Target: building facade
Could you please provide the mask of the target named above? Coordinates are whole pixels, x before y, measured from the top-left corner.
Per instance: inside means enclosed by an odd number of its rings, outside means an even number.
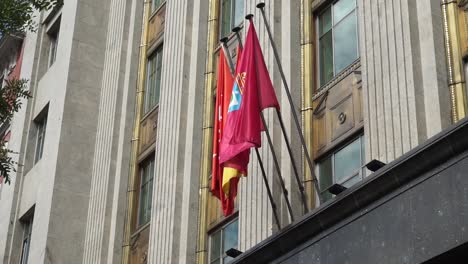
[[[23,42],[24,50],[21,71],[18,77],[27,79],[32,98],[24,103],[19,113],[12,119],[9,149],[19,153],[13,157],[19,165],[10,185],[3,185],[0,209],[2,227],[0,233],[0,263],[112,263],[120,261],[122,244],[130,142],[134,107],[134,85],[137,68],[142,3],[138,1],[66,1],[61,8],[34,15],[37,32],[26,32]]]
[[[9,148],[20,153],[16,157],[20,166],[10,185],[3,186],[0,202],[0,258],[4,263],[226,263],[234,260],[225,252],[232,248],[245,253],[233,261],[253,263],[258,256],[265,255],[264,261],[306,261],[310,256],[297,249],[322,237],[303,223],[329,223],[328,229],[338,228],[337,222],[323,220],[330,214],[344,219],[349,216],[338,212],[358,212],[363,208],[351,203],[354,194],[368,192],[375,201],[397,189],[384,178],[398,169],[373,172],[365,166],[372,160],[396,164],[407,157],[416,160],[432,153],[416,150],[431,145],[444,146],[443,141],[427,141],[442,131],[465,131],[458,122],[466,116],[468,100],[465,83],[468,48],[466,1],[402,0],[321,0],[265,1],[265,22],[257,1],[243,0],[163,0],[141,1],[110,0],[65,2],[64,7],[37,15],[38,31],[25,33],[23,43],[23,61],[19,77],[29,79],[33,98],[27,101],[12,122]],[[229,55],[236,63],[239,41],[244,41],[249,23],[244,17],[252,13],[266,63],[281,106],[281,115],[295,160],[291,160],[277,114],[271,108],[263,111],[273,140],[273,152],[263,133],[260,153],[279,219],[277,224],[256,155],[251,156],[248,176],[240,180],[235,212],[229,217],[223,217],[219,202],[210,192],[212,151],[218,58],[222,47],[220,39],[226,38]],[[296,111],[314,167],[310,170],[291,111]],[[269,24],[278,52],[277,59],[264,22]],[[368,182],[381,182],[390,186],[381,193]],[[433,252],[420,258],[407,258],[419,263],[442,252]],[[281,72],[289,88],[294,106],[290,106]],[[332,192],[335,186],[349,188],[343,195]],[[434,155],[433,160],[443,163],[447,156]],[[264,245],[278,254],[263,254]],[[294,242],[294,229],[304,235]],[[329,253],[340,257],[341,247],[331,247],[338,251]],[[284,179],[287,196],[282,189],[279,177]],[[305,189],[305,205],[298,184]],[[286,197],[292,205],[292,216],[288,211]],[[230,30],[240,27],[240,38]],[[389,250],[376,257],[399,253]],[[273,153],[277,158],[280,170],[275,167]],[[290,246],[280,246],[283,238]],[[407,236],[409,243],[417,237]],[[350,235],[358,227],[350,227]]]

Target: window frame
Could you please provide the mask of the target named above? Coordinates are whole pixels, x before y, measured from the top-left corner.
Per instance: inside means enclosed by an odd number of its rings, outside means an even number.
[[[209,238],[208,263],[210,264],[214,263],[227,264],[224,262],[224,258],[228,257],[225,251],[229,249],[224,249],[224,232],[227,228],[228,227],[236,222],[237,222],[237,242],[236,249],[240,248],[239,247],[239,218],[237,214],[234,217],[226,219],[226,221],[224,221],[218,225],[209,232]],[[219,249],[220,250],[219,254],[217,258],[213,260],[211,257],[212,257],[212,247],[213,239],[214,235],[218,233],[219,232],[221,233]],[[218,261],[216,262],[213,261]]]
[[[167,0],[152,0],[151,5],[151,14],[153,14],[157,12],[160,8],[166,1]]]
[[[58,45],[59,41],[61,24],[61,15],[59,15],[56,20],[54,20],[50,27],[47,30],[46,34],[49,42],[48,51],[47,67],[50,68],[55,62],[57,58]]]
[[[163,42],[155,48],[147,58],[146,65],[145,88],[144,100],[143,109],[143,116],[145,116],[159,106],[160,100],[161,86],[162,70],[163,66],[162,63],[164,47]],[[150,84],[154,84],[149,81],[153,80],[149,78],[154,75],[154,83],[156,86],[156,90],[151,90],[154,94],[153,93],[154,98],[158,92],[158,96],[154,103],[152,102],[150,96],[149,98],[150,92]],[[152,66],[156,67],[155,68],[154,73],[152,70]],[[155,60],[154,65],[152,63],[153,60]],[[159,80],[157,79],[159,74]],[[159,67],[159,72],[157,71]],[[158,61],[160,62],[158,65]]]
[[[138,196],[136,210],[137,210],[136,215],[136,230],[144,226],[150,222],[151,218],[151,210],[152,204],[154,183],[155,163],[155,158],[154,154],[152,154],[146,158],[139,164],[138,179]],[[146,194],[147,194],[145,204],[150,207],[146,207],[148,208],[143,207],[143,188],[148,187]],[[141,219],[142,210],[149,210],[144,215],[148,214],[148,217],[143,220]],[[150,175],[143,177],[147,167],[151,168],[153,169],[149,171]],[[144,177],[146,180],[144,183],[143,181]]]
[[[344,16],[341,19],[338,23],[334,24],[334,5],[343,0],[333,0],[315,13],[315,38],[317,43],[316,47],[317,67],[317,76],[316,83],[319,90],[326,85],[331,82],[342,72],[356,61],[360,59],[360,49],[359,34],[358,1],[354,0],[355,4],[355,8]],[[356,59],[338,72],[335,71],[335,53],[336,55],[334,42],[335,36],[335,27],[341,24],[350,14],[355,13],[356,31]],[[321,76],[322,72],[322,68],[320,62],[322,56],[320,51],[321,47],[321,38],[327,34],[320,35],[320,26],[321,28],[320,17],[330,8],[331,16],[331,29],[332,60],[332,64],[333,76],[329,80],[322,83]]]
[[[22,243],[21,249],[20,264],[27,264],[28,262],[30,250],[33,223],[34,219],[33,214],[31,217],[26,220],[22,221],[23,230]]]
[[[221,38],[230,36],[232,32],[231,31],[227,32],[223,32],[224,28],[223,29],[224,15],[223,9],[225,1],[230,3],[229,14],[229,23],[230,29],[231,29],[237,26],[241,26],[243,24],[243,20],[239,21],[240,22],[236,24],[236,9],[238,2],[241,2],[241,4],[244,14],[245,12],[245,0],[219,0],[219,28],[218,33],[220,37]]]
[[[48,105],[38,116],[33,122],[34,122],[36,130],[35,141],[34,162],[34,164],[36,164],[42,159],[44,150],[45,142],[45,138],[47,129],[48,109]]]
[[[330,159],[331,165],[331,185],[325,188],[326,189],[321,189],[319,195],[323,197],[325,201],[331,199],[334,195],[328,192],[330,188],[333,184],[337,184],[344,185],[353,180],[356,176],[361,181],[366,177],[367,173],[365,165],[365,155],[364,136],[363,132],[357,135],[352,137],[347,140],[337,148],[333,149],[327,154],[320,158],[316,163],[316,174],[318,177],[319,185],[323,181],[320,172],[320,168],[326,160]],[[359,141],[360,155],[360,164],[359,168],[351,172],[338,181],[337,181],[336,177],[335,168],[335,158],[337,153],[356,142]]]

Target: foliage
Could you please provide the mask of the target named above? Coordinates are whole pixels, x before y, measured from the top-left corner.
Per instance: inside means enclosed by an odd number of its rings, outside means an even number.
[[[37,28],[34,17],[36,10],[41,11],[48,10],[59,7],[63,4],[63,0],[0,0],[0,39],[5,35],[16,35],[30,31],[35,31]],[[15,112],[19,110],[21,106],[22,99],[32,97],[27,90],[27,80],[16,80],[7,80],[5,86],[0,91],[0,125],[10,122]],[[7,148],[5,140],[0,139],[0,176],[4,177],[6,183],[10,183],[10,173],[15,170],[17,164],[9,154],[15,153]]]
[[[0,91],[0,123],[2,124],[10,122],[13,116],[13,114],[19,110],[22,104],[22,99],[27,99],[31,97],[30,93],[27,90],[27,80],[21,79],[22,80],[14,79],[12,80],[7,80],[5,85]],[[5,183],[10,183],[10,172],[15,171],[15,167],[17,163],[13,161],[12,156],[7,154],[14,153],[14,152],[6,148],[6,142],[2,139],[0,142],[0,173],[4,178]]]
[[[14,35],[21,32],[32,31],[36,31],[36,24],[33,19],[35,10],[50,10],[50,9],[63,4],[63,0],[0,0],[0,34],[9,35]]]

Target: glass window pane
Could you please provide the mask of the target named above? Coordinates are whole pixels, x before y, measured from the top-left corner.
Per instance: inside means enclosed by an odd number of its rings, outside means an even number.
[[[241,24],[244,19],[244,0],[236,0],[235,2],[234,19],[234,26],[239,26],[237,25]]]
[[[319,182],[322,199],[326,201],[332,198],[332,194],[327,191],[327,187],[328,188],[333,184],[332,169],[332,161],[331,157],[332,156],[328,157],[324,160],[318,163],[319,171]]]
[[[147,211],[150,212],[151,212],[152,201],[153,187],[153,180],[150,180],[147,185],[148,185],[148,189],[147,206]]]
[[[230,224],[224,229],[223,246],[223,253],[227,250],[231,248],[237,248],[238,242],[238,222],[236,219],[236,221]]]
[[[321,85],[323,85],[333,78],[334,75],[333,70],[333,60],[332,37],[332,31],[330,31],[320,38],[320,44],[320,81]]]
[[[148,194],[147,191],[148,189],[145,187],[148,185],[144,185],[140,191],[139,210],[139,222],[138,220],[139,225],[146,223],[146,217],[147,199]]]
[[[234,258],[227,256],[223,258],[223,264],[230,263]]]
[[[220,258],[221,256],[221,233],[222,232],[218,231],[211,236],[210,253],[210,261],[212,261]],[[217,261],[216,263],[218,263]]]
[[[221,11],[221,24],[220,22],[221,29],[221,33],[220,31],[221,36],[219,37],[223,37],[228,35],[231,31],[231,0],[222,0]]]
[[[347,188],[348,188],[361,181],[361,179],[362,179],[360,175],[357,175],[353,177],[348,180],[344,183],[342,185]]]
[[[221,264],[221,259],[219,258],[211,261],[210,260],[210,264]]]
[[[340,21],[348,14],[353,10],[355,9],[356,4],[355,0],[341,0],[337,2],[333,5],[334,23],[335,25]]]
[[[320,15],[319,22],[319,33],[321,37],[324,33],[327,33],[330,29],[331,31],[332,25],[331,12],[331,8],[328,8],[325,12]]]
[[[153,0],[152,8],[152,12],[156,11],[161,4],[162,2],[162,0]]]
[[[360,168],[361,164],[361,160],[360,156],[361,146],[359,139],[353,142],[342,149],[335,154],[334,167],[335,179],[336,183],[342,183],[345,178],[357,172]]]
[[[358,58],[357,43],[357,31],[356,16],[354,12],[340,22],[334,29],[334,41],[333,39],[334,47],[335,69],[335,73],[338,73],[348,66]]]
[[[160,104],[159,103],[160,94],[161,84],[162,64],[162,47],[159,51],[158,49],[158,58],[157,56],[155,79],[156,84],[155,97],[154,95],[155,100],[154,105]]]
[[[319,178],[320,188],[322,191],[329,187],[333,184],[332,169],[332,162],[331,157],[327,157],[327,158],[319,163]]]

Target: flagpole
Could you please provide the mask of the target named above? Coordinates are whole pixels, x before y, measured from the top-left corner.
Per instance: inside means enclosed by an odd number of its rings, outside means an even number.
[[[235,26],[232,30],[232,32],[234,32],[238,41],[238,43],[241,49],[243,49],[243,46],[241,37],[239,32],[240,32],[241,29],[238,25],[236,28]]]
[[[273,39],[270,27],[266,18],[264,7],[265,7],[265,3],[261,2],[255,7],[260,8],[270,41],[278,67],[281,77],[290,105],[292,109],[292,113],[295,125],[298,131],[302,145],[304,150],[304,154],[310,170],[312,176],[312,180],[318,196],[320,203],[323,203],[323,200],[320,194],[320,190],[317,178],[314,172],[314,165],[312,160],[309,154],[299,121],[292,98],[281,63],[276,45]]]
[[[270,201],[274,216],[276,224],[279,230],[281,230],[281,227],[277,211],[277,207],[275,202],[274,201],[272,194],[266,175],[261,157],[257,147],[255,150],[258,162],[261,170],[264,183],[266,187],[268,196]],[[222,46],[228,61],[229,67],[232,74],[233,76],[235,73],[235,69],[234,64],[232,60],[230,52],[227,45],[228,38],[226,37],[219,40],[222,42]]]
[[[276,154],[272,140],[262,111],[260,111],[260,114],[264,129],[265,129],[265,133],[267,137],[268,143],[271,150],[272,155],[275,167],[278,173],[278,176],[282,190],[285,200],[288,211],[292,222],[294,222],[294,216],[293,214],[291,205],[288,194],[288,190],[286,188],[284,180],[281,174],[281,172]],[[248,14],[245,18],[250,21],[253,17],[253,14]],[[261,97],[260,93],[259,92],[258,95],[260,99]],[[255,69],[257,70],[256,66]],[[257,91],[258,93],[258,88]]]
[[[280,111],[277,108],[276,111],[280,124],[283,136],[286,143],[288,152],[292,163],[296,181],[297,182],[301,197],[305,213],[309,212],[308,211],[307,200],[304,187],[301,182],[298,172],[295,159],[293,153],[291,149],[291,147],[284,124]],[[242,40],[240,35],[239,32],[241,28],[240,27],[236,27],[231,30],[235,33],[235,34],[239,44],[242,49]]]

